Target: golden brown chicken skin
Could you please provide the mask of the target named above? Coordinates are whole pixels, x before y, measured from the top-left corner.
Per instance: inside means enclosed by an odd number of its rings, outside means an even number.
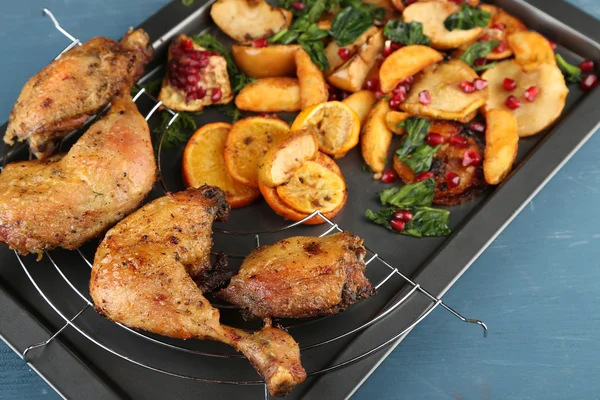
[[[343,232],[323,237],[294,237],[282,240],[272,245],[259,247],[246,257],[237,275],[233,277],[228,287],[218,293],[220,297],[248,311],[251,315],[261,318],[271,317],[300,318],[331,314],[344,310],[356,302],[374,294],[375,290],[364,274],[366,268],[364,261],[365,250],[359,237],[349,232]]]
[[[210,260],[213,221],[226,219],[230,210],[223,192],[216,187],[204,186],[197,189],[192,188],[154,200],[123,220],[108,232],[96,253],[90,281],[90,292],[97,310],[108,318],[133,328],[141,329],[175,338],[211,339],[228,344],[241,351],[264,378],[271,394],[276,396],[285,394],[298,384],[304,381],[306,374],[300,363],[299,347],[292,337],[280,329],[269,327],[253,334],[220,324],[220,314],[203,295],[198,285],[207,271],[211,269]]]
[[[56,141],[72,131],[81,128],[87,120],[107,106],[113,97],[122,91],[129,90],[143,73],[145,64],[152,58],[153,51],[149,44],[149,37],[143,30],[137,30],[128,32],[120,43],[104,37],[96,37],[81,46],[73,48],[51,63],[26,83],[10,115],[9,122],[4,138],[5,143],[10,145],[27,140],[33,154],[40,159],[50,156],[54,150]]]
[[[156,168],[148,125],[127,93],[115,100],[111,109],[106,116],[91,126],[66,155],[60,155],[44,161],[40,160],[17,162],[8,165],[0,175],[0,240],[22,254],[39,253],[57,247],[75,249],[88,240],[99,235],[136,208],[149,193],[156,178]]]

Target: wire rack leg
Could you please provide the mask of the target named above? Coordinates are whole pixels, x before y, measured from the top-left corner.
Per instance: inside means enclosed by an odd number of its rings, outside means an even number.
[[[66,323],[48,339],[42,342],[30,345],[24,350],[22,354],[22,358],[27,362],[27,356],[30,351],[39,348],[43,347],[49,344],[65,329],[81,315],[89,306],[88,304],[82,308],[77,314]]]

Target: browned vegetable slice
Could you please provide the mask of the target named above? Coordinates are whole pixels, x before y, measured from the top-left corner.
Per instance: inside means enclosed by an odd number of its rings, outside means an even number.
[[[317,65],[313,63],[309,55],[301,48],[296,51],[295,56],[298,80],[300,87],[300,93],[301,109],[304,109],[314,105],[326,102],[328,98],[328,89],[322,72]]]
[[[301,107],[300,94],[300,87],[297,78],[279,77],[258,79],[245,86],[238,94],[235,100],[235,104],[240,110],[271,113],[278,112],[292,112],[299,111]]]
[[[524,71],[528,72],[536,70],[542,64],[556,65],[555,54],[548,40],[538,33],[529,31],[519,32],[511,34],[507,37],[507,43],[515,55],[515,61],[522,67]]]
[[[366,121],[367,117],[369,113],[376,101],[376,97],[373,91],[366,90],[363,90],[356,92],[346,98],[342,102],[351,108],[360,117],[361,127]]]
[[[386,115],[390,110],[387,99],[384,97],[377,102],[369,114],[366,124],[364,125],[361,140],[361,147],[363,159],[373,172],[378,173],[383,172],[385,169],[387,158],[393,135],[386,125],[385,119]]]
[[[381,89],[385,94],[394,89],[399,83],[411,77],[432,64],[439,62],[443,60],[443,55],[437,51],[429,47],[421,45],[410,45],[397,50],[385,59],[379,71],[379,76]]]
[[[391,131],[395,134],[401,135],[405,133],[405,128],[397,126],[411,116],[409,113],[402,112],[398,111],[391,111],[386,114],[385,119],[386,125],[390,131]]]
[[[267,47],[257,47],[233,44],[232,49],[233,58],[236,64],[249,77],[256,78],[294,76],[296,72],[295,51],[300,47],[297,45],[271,45]]]
[[[503,181],[511,170],[518,151],[518,143],[519,139],[517,121],[515,117],[507,111],[501,110],[492,110],[486,113],[486,142],[484,162],[483,166],[485,179],[488,184],[496,185]]]

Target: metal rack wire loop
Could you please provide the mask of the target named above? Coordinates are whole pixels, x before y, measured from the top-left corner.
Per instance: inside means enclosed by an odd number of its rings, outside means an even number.
[[[412,297],[418,295],[422,296],[431,303],[425,311],[400,332],[394,334],[391,338],[363,353],[330,366],[309,372],[309,376],[321,375],[347,366],[361,360],[391,344],[409,332],[435,309],[440,306],[465,323],[481,325],[485,337],[487,333],[487,326],[482,321],[464,317],[385,260],[374,251],[365,246],[369,256],[365,264],[380,264],[389,269],[389,273],[374,286],[377,290],[394,278],[400,279],[398,284],[409,285],[409,289],[399,298],[387,306],[367,322],[334,337],[301,347],[301,351],[306,352],[355,334],[364,330],[396,312]],[[112,348],[78,325],[77,319],[93,306],[90,298],[75,283],[55,260],[50,252],[46,252],[46,256],[60,277],[85,304],[71,319],[53,303],[32,275],[23,258],[15,250],[15,255],[28,278],[42,297],[63,321],[64,325],[46,340],[27,347],[22,354],[25,361],[32,350],[44,347],[52,342],[69,326],[84,337],[103,349],[136,365],[167,375],[204,382],[239,385],[264,385],[264,380],[219,380],[186,375],[156,367],[129,357]],[[256,247],[260,246],[262,236],[286,231],[299,226],[304,222],[315,217],[322,218],[327,226],[321,237],[337,232],[343,232],[342,228],[319,212],[315,211],[301,220],[276,229],[251,232],[242,232],[223,229],[213,229],[224,235],[254,237]],[[167,188],[162,178],[161,157],[163,142],[166,134],[179,115],[165,106],[143,88],[138,87],[139,91],[134,97],[134,102],[144,96],[152,101],[154,105],[144,118],[148,121],[155,112],[161,108],[172,115],[158,139],[158,165],[162,189],[166,194]],[[132,329],[121,324],[116,324],[126,331],[155,345],[166,347],[171,350],[202,356],[224,358],[244,358],[239,353],[221,353],[200,351],[169,343],[155,338],[145,333]],[[49,16],[57,29],[72,42],[56,57],[78,45],[82,45],[80,41],[63,28],[55,17],[48,9],[44,9],[44,13]],[[312,320],[299,322],[284,327],[291,330],[330,317],[322,317]],[[91,268],[92,264],[79,248],[77,252],[85,264]],[[5,148],[3,163],[7,163],[7,148]],[[146,80],[149,75],[145,75],[138,83]],[[269,397],[265,385],[265,398]],[[231,308],[231,306],[221,306],[225,308]]]

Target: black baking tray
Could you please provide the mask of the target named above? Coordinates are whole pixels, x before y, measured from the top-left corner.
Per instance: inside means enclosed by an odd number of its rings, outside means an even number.
[[[511,220],[591,135],[597,129],[600,119],[595,107],[600,100],[600,89],[585,94],[572,85],[566,108],[560,119],[545,133],[521,141],[517,167],[506,181],[477,200],[452,208],[452,235],[447,238],[421,240],[394,235],[377,226],[368,223],[361,217],[366,207],[377,208],[376,194],[383,186],[361,170],[362,161],[357,148],[339,162],[349,186],[349,203],[333,222],[362,236],[368,245],[435,296],[442,296]],[[133,364],[99,348],[69,326],[48,346],[32,351],[28,358],[30,365],[64,397],[74,399],[89,398],[100,399],[131,398],[155,399],[172,398],[264,398],[264,386],[258,385],[246,386],[206,383],[169,376]],[[65,323],[34,288],[14,254],[3,245],[0,250],[0,336],[20,354],[30,344],[44,341]],[[172,371],[217,379],[259,379],[244,359],[217,359],[182,354],[145,341],[101,318],[89,309],[76,320],[79,327],[111,348],[139,361]],[[530,28],[538,31],[559,44],[559,51],[572,63],[585,58],[600,61],[600,23],[581,11],[561,1],[529,0],[490,0],[522,19]],[[388,341],[423,314],[432,304],[425,297],[414,295],[385,319],[361,332],[329,345],[303,353],[303,361],[309,371],[351,358]],[[351,366],[320,376],[310,378],[287,397],[291,399],[342,399],[350,396],[401,339]],[[343,313],[290,331],[303,346],[350,329],[367,320],[406,290],[399,279],[390,279],[374,298],[362,302]],[[162,64],[167,43],[177,33],[198,33],[213,24],[204,9],[206,3],[197,1],[187,8],[178,0],[171,3],[141,25],[150,35],[158,49],[156,60],[148,70]],[[56,308],[68,318],[73,317],[85,304],[62,279],[46,257],[37,264],[32,256],[23,259],[30,274]],[[246,231],[283,226],[283,222],[260,202],[245,209],[235,211],[226,228]],[[52,257],[80,291],[85,294],[89,272],[76,252],[52,251]],[[181,148],[162,152],[160,164],[167,189],[175,191],[183,188],[180,177]],[[254,237],[233,238],[215,233],[215,248],[238,254],[248,252],[254,245]],[[264,244],[288,235],[321,233],[325,228],[298,227],[280,234],[260,237]],[[228,351],[223,345],[211,342],[169,341],[190,348],[211,351]],[[385,272],[372,264],[369,268],[370,279],[375,280],[385,276]],[[223,318],[226,322],[244,324],[234,313],[223,310]],[[82,252],[91,260],[97,241],[83,246]],[[203,123],[217,119],[217,115],[206,113],[198,118]],[[143,100],[138,103],[142,112],[147,112],[153,104]],[[163,194],[158,184],[151,198]],[[155,115],[149,122],[155,126],[159,120]],[[478,329],[466,325],[464,329]]]

